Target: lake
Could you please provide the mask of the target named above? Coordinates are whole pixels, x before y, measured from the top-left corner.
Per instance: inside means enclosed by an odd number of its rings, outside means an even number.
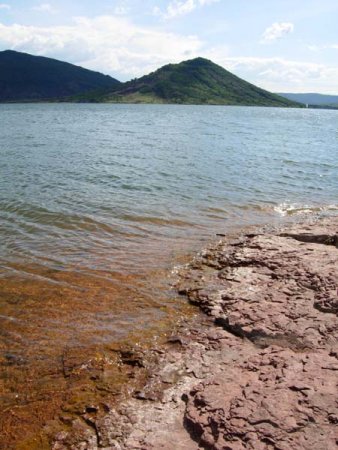
[[[77,104],[1,104],[0,109],[1,122],[0,139],[0,325],[0,399],[6,411],[18,410],[18,423],[3,416],[4,436],[15,435],[19,422],[22,429],[37,432],[46,417],[51,417],[62,404],[64,391],[74,389],[64,379],[62,360],[64,353],[75,348],[82,356],[95,354],[113,343],[153,341],[168,332],[180,317],[195,313],[170,288],[170,276],[176,266],[185,262],[218,234],[255,224],[278,224],[286,219],[315,214],[338,214],[338,111],[326,110],[209,106]],[[36,414],[34,422],[28,417]]]

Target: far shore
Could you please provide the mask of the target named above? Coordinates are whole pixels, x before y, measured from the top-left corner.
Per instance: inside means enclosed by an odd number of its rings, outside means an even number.
[[[117,104],[122,105],[170,105],[193,106],[239,106],[244,107],[275,108],[281,108],[281,106],[267,106],[257,105],[233,104],[211,103],[179,103],[159,101],[158,102],[152,101],[147,102],[137,101],[106,101],[102,102],[96,101],[73,101],[69,99],[42,99],[40,100],[25,100],[15,101],[1,101],[0,104],[8,105],[19,104],[66,104],[64,103],[73,104],[86,104],[90,105],[93,104],[104,104],[113,105]],[[315,109],[334,110],[338,110],[338,106],[322,105],[305,105],[303,106],[298,106],[282,107],[289,109]]]

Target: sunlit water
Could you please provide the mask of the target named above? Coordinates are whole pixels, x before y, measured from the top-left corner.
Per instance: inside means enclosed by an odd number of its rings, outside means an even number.
[[[88,346],[128,338],[135,333],[158,333],[166,319],[182,313],[183,303],[168,289],[167,276],[173,267],[215,235],[243,225],[278,221],[293,214],[336,213],[338,206],[338,111],[204,106],[27,104],[23,105],[0,105],[0,233],[0,359],[5,367],[30,367],[40,360],[49,366],[55,364],[64,348]],[[16,398],[16,388],[5,378],[2,398],[9,406]]]

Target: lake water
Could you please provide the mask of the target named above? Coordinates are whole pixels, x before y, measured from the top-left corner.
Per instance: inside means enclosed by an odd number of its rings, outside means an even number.
[[[185,302],[170,291],[168,280],[171,270],[218,233],[257,223],[274,223],[299,214],[337,214],[338,207],[338,111],[207,106],[137,105],[24,104],[20,105],[0,105],[0,326],[0,399],[8,410],[14,407],[24,410],[29,398],[50,392],[56,383],[62,393],[67,386],[55,380],[61,371],[60,360],[65,349],[78,347],[84,354],[113,342],[153,338],[168,329],[180,315],[187,314]],[[16,427],[15,423],[4,421],[8,431]],[[43,401],[35,408],[38,416]],[[29,419],[23,412],[20,421]]]

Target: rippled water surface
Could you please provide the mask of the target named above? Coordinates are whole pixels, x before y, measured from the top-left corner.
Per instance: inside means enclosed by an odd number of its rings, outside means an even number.
[[[338,202],[338,111],[205,106],[26,104],[22,105],[0,105],[1,128],[0,133],[0,362],[3,368],[0,388],[1,398],[6,408],[21,407],[32,392],[50,391],[50,368],[58,365],[65,349],[77,347],[84,349],[123,339],[140,339],[147,334],[154,336],[185,312],[185,305],[168,288],[167,275],[173,267],[215,235],[243,225],[278,221],[293,214],[319,212],[336,214]],[[6,423],[9,429],[16,424]]]

